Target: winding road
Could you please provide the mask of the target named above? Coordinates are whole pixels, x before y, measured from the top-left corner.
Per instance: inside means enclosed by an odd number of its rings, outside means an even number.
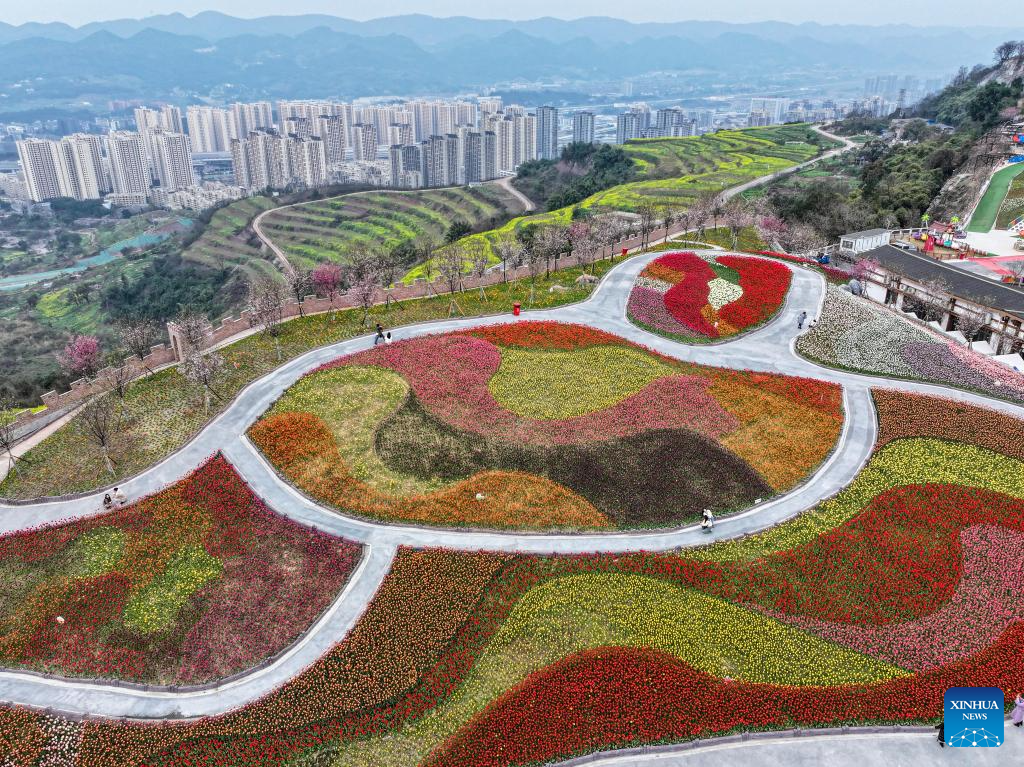
[[[284,391],[306,373],[335,358],[367,348],[373,342],[369,335],[317,349],[293,360],[249,386],[188,445],[149,470],[121,485],[133,500],[152,494],[191,472],[220,450],[266,505],[296,522],[365,544],[362,561],[336,601],[303,638],[270,664],[212,688],[158,688],[53,678],[25,672],[0,672],[0,702],[46,708],[70,714],[136,718],[197,717],[219,714],[251,702],[294,678],[343,638],[360,617],[386,575],[399,546],[532,552],[541,554],[672,550],[747,535],[794,517],[848,485],[869,459],[876,437],[876,419],[869,389],[882,387],[936,394],[1024,416],[1024,408],[960,390],[848,373],[820,367],[796,355],[797,315],[805,309],[813,318],[820,311],[826,287],[823,277],[809,269],[794,267],[792,288],[778,317],[755,332],[731,342],[705,346],[689,346],[642,331],[626,319],[626,301],[635,277],[657,253],[630,258],[611,270],[586,301],[568,307],[525,313],[525,320],[553,320],[583,324],[622,336],[672,357],[701,364],[811,377],[840,384],[844,389],[845,425],[833,453],[811,478],[791,492],[721,520],[710,534],[693,525],[670,530],[575,534],[507,532],[426,527],[353,518],[315,502],[281,479],[246,438],[245,432]],[[101,492],[84,498],[23,505],[0,505],[0,534],[101,513]],[[510,315],[494,317],[433,322],[397,329],[398,340],[474,326],[518,321]]]

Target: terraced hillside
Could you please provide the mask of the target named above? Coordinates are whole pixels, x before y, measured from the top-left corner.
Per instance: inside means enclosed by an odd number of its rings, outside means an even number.
[[[516,218],[499,228],[473,237],[482,237],[490,244],[497,235],[531,225],[569,224],[575,207],[597,211],[634,211],[643,204],[687,206],[703,193],[710,191],[718,192],[812,159],[822,151],[819,141],[825,140],[805,124],[789,125],[719,132],[698,137],[633,140],[623,146],[639,167],[639,179],[598,192],[576,206]],[[405,276],[406,281],[424,276],[426,270],[420,265]]]
[[[260,213],[278,205],[272,198],[262,196],[239,200],[215,212],[200,237],[183,251],[183,258],[211,268],[236,268],[244,272],[247,278],[278,273],[272,253],[263,250],[251,227],[252,220]]]
[[[392,247],[402,241],[424,235],[440,240],[453,221],[460,220],[475,228],[498,226],[509,217],[522,212],[524,208],[517,198],[500,186],[490,184],[471,187],[403,192],[376,191],[359,193],[282,208],[267,216],[261,224],[262,231],[278,245],[295,266],[307,266],[326,261],[342,262],[353,249],[371,247]]]

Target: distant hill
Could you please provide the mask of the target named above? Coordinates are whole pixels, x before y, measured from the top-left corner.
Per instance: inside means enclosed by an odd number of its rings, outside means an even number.
[[[194,94],[216,93],[226,98],[339,97],[459,92],[508,81],[553,78],[587,81],[633,77],[654,71],[684,72],[687,77],[723,78],[757,87],[769,76],[787,77],[792,82],[843,76],[849,84],[865,73],[893,73],[932,76],[951,74],[960,64],[986,58],[997,43],[1015,35],[1024,37],[1024,30],[987,28],[827,26],[815,24],[691,22],[639,24],[599,16],[569,21],[547,18],[521,22],[405,15],[360,22],[324,15],[275,16],[246,20],[210,11],[191,17],[175,14],[94,23],[75,28],[62,24],[0,25],[0,111],[56,107],[74,108],[105,103],[112,98],[142,98],[184,101]]]

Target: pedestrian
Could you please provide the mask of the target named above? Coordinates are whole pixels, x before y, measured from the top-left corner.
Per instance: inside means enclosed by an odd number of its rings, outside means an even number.
[[[127,501],[125,494],[116,486],[113,490],[113,500],[116,506],[119,507],[123,506]]]
[[[376,346],[381,343],[385,343],[386,341],[385,333],[381,324],[377,322],[376,327],[376,334],[374,340],[373,345]]]
[[[798,329],[802,329],[804,323],[807,319],[808,315],[806,311],[802,311],[798,317]]]
[[[389,330],[386,334],[385,340],[385,344],[390,344],[393,342],[392,335],[392,334]]]
[[[112,509],[114,504],[110,494],[106,493],[103,498],[102,504],[104,509],[108,510]]]
[[[1024,692],[1019,692],[1016,696],[1014,702],[1015,706],[1011,714],[1011,720],[1016,728],[1020,728],[1024,722]]]
[[[702,529],[709,532],[714,528],[714,517],[712,511],[709,509],[704,509],[702,515],[702,520],[701,525]]]
[[[940,746],[944,748],[946,744],[944,734],[944,721],[940,720],[939,724],[934,727],[937,731],[937,740]]]

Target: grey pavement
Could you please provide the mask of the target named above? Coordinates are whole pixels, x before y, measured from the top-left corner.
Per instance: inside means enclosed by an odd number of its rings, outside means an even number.
[[[899,767],[1002,767],[1024,764],[1024,733],[1006,724],[1006,742],[998,748],[939,748],[934,732],[859,733],[856,729],[841,735],[816,735],[807,730],[798,738],[792,733],[778,733],[765,738],[756,737],[746,741],[717,743],[713,740],[702,740],[695,748],[688,744],[672,747],[654,747],[647,754],[615,753],[557,763],[557,767],[577,767],[586,764],[595,767],[752,767]]]
[[[816,272],[794,266],[792,288],[777,318],[749,335],[719,345],[691,346],[645,332],[626,320],[626,301],[635,276],[659,253],[634,257],[613,268],[585,302],[552,310],[527,312],[524,318],[575,322],[606,330],[675,358],[708,365],[812,377],[843,385],[846,419],[835,451],[808,481],[788,493],[719,521],[711,534],[694,525],[671,530],[573,534],[520,533],[426,527],[358,519],[320,505],[281,479],[249,442],[244,433],[286,389],[306,373],[331,359],[370,347],[371,335],[313,350],[247,386],[213,422],[179,452],[121,486],[130,499],[152,494],[198,467],[217,451],[222,451],[242,477],[271,508],[296,521],[370,546],[363,563],[326,616],[297,644],[274,663],[212,690],[146,690],[79,681],[48,679],[17,672],[0,672],[0,702],[55,708],[68,713],[149,718],[210,715],[230,710],[253,700],[288,681],[344,637],[371,600],[398,546],[440,546],[457,549],[563,553],[650,551],[690,547],[754,533],[793,517],[847,486],[868,460],[876,439],[876,419],[868,387],[880,386],[933,393],[1024,416],[1024,407],[948,388],[875,378],[826,369],[802,359],[794,351],[797,315],[803,310],[815,317],[824,298],[825,282]],[[101,513],[101,491],[83,499],[0,506],[0,533]],[[433,322],[393,330],[398,340],[469,327],[516,321],[509,315]]]

